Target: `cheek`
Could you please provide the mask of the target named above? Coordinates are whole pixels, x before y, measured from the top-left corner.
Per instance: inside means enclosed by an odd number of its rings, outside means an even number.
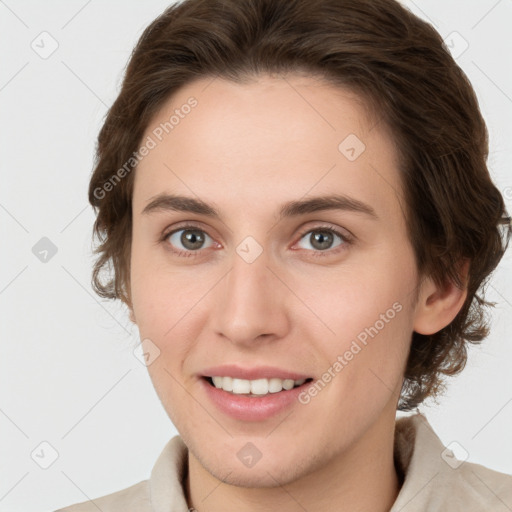
[[[397,254],[381,254],[370,258],[355,258],[348,264],[337,269],[330,269],[328,273],[323,269],[317,269],[309,274],[296,275],[292,287],[294,291],[311,310],[326,328],[327,338],[345,340],[355,338],[361,333],[374,326],[380,331],[391,331],[390,325],[398,326],[402,320],[411,314],[405,312],[405,306],[411,302],[416,281],[414,261],[409,257],[401,257]],[[364,340],[364,333],[359,337]]]
[[[205,293],[205,288],[211,287],[212,276],[201,265],[194,267],[182,268],[170,265],[161,249],[138,243],[135,238],[132,249],[131,260],[131,291],[134,311],[138,327],[141,332],[141,336],[163,340],[171,338],[177,329],[182,329],[187,323],[188,317]]]
[[[205,308],[208,301],[203,299],[207,291],[214,286],[215,280],[212,271],[174,269],[164,262],[158,261],[149,254],[134,252],[132,259],[132,294],[133,306],[141,340],[148,339],[156,345],[159,355],[147,368],[154,387],[174,424],[180,424],[180,419],[174,416],[176,405],[186,401],[188,396],[183,390],[183,385],[188,386],[187,375],[184,375],[183,367],[200,336],[201,324],[198,317],[207,318]]]
[[[412,310],[409,305],[398,301],[392,302],[394,295],[381,293],[378,299],[364,303],[352,303],[345,308],[341,303],[337,309],[332,307],[331,326],[334,326],[335,334],[327,337],[317,338],[314,350],[315,355],[321,354],[317,380],[314,387],[310,388],[300,397],[301,403],[306,404],[308,416],[322,418],[317,429],[326,429],[337,437],[342,429],[348,435],[378,416],[386,408],[395,408],[403,382],[403,376],[410,343],[410,333],[412,329]],[[327,425],[337,425],[335,434]]]
[[[322,354],[324,379],[338,382],[332,388],[332,392],[346,397],[359,395],[370,401],[388,396],[392,392],[399,392],[394,388],[401,386],[402,376],[407,357],[413,325],[412,290],[416,281],[414,261],[410,258],[404,258],[391,264],[391,259],[382,259],[372,266],[361,265],[358,269],[345,270],[329,280],[317,280],[315,288],[302,286],[298,291],[327,329],[323,329],[323,335],[313,337],[316,352]]]

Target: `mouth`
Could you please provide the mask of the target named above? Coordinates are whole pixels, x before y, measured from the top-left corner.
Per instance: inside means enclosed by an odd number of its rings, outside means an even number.
[[[204,376],[203,379],[211,386],[217,389],[225,391],[233,395],[239,395],[252,398],[263,397],[268,395],[282,393],[305,385],[312,381],[312,378],[303,378],[298,380],[288,379],[283,379],[275,377],[250,380],[226,376]]]

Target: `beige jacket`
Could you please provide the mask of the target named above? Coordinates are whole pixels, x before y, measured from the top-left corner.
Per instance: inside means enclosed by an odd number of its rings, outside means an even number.
[[[400,418],[396,422],[394,451],[397,468],[401,469],[405,479],[395,502],[390,512],[512,512],[512,475],[497,472],[480,465],[458,460],[449,449],[445,448],[423,414],[418,413],[411,416]],[[152,470],[150,478],[120,491],[61,509],[55,512],[187,512],[188,508],[181,483],[186,470],[187,458],[187,449],[180,437],[176,435],[167,443]]]

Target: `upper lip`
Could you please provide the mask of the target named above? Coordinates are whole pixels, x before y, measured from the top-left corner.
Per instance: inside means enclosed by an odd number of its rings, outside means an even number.
[[[215,376],[226,377],[226,376],[240,379],[251,380],[255,380],[265,378],[269,379],[272,378],[299,380],[310,378],[310,376],[292,371],[285,370],[280,368],[269,366],[261,366],[249,368],[233,364],[224,365],[206,368],[202,372],[202,377],[211,377]]]

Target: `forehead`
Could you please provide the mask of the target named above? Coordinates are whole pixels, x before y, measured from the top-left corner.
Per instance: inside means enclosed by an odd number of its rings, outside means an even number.
[[[384,209],[395,208],[400,184],[393,139],[383,125],[373,119],[361,98],[355,94],[312,77],[300,75],[275,76],[263,75],[247,82],[237,83],[218,78],[206,77],[187,84],[166,101],[148,125],[142,142],[152,139],[154,146],[139,163],[135,175],[134,204],[141,206],[155,195],[164,192],[176,192],[211,198],[215,201],[238,201],[240,206],[249,201],[270,204],[272,200],[293,199],[309,194],[336,192],[349,193],[371,203],[381,202]]]

